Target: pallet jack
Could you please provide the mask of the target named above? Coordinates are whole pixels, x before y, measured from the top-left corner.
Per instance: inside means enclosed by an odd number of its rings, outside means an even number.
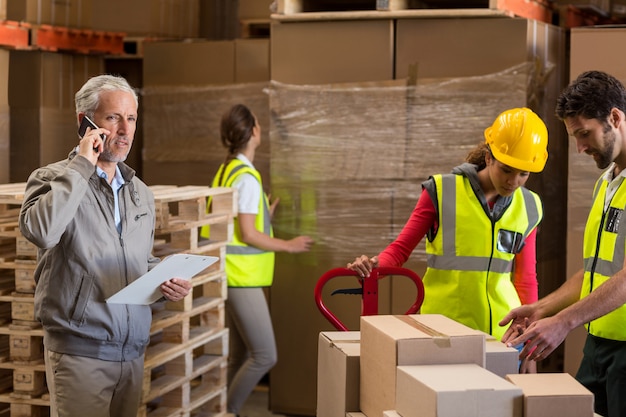
[[[336,289],[331,295],[340,294],[353,294],[362,296],[361,310],[361,316],[374,315],[378,315],[378,281],[390,275],[407,277],[412,280],[417,289],[417,293],[415,301],[406,312],[405,315],[417,313],[421,307],[424,297],[424,287],[421,278],[415,273],[409,269],[398,267],[379,267],[372,270],[369,277],[364,278],[360,277],[358,272],[345,268],[335,268],[330,270],[321,276],[316,285],[315,290],[315,298],[316,304],[323,315],[337,330],[344,331],[350,330],[327,308],[322,299],[322,292],[325,284],[334,278],[343,277],[356,276],[360,284],[359,288]]]

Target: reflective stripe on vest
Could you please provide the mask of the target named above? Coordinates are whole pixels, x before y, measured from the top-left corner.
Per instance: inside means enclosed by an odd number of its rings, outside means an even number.
[[[593,195],[593,202],[585,228],[583,253],[584,261],[584,274],[580,298],[584,298],[618,272],[624,268],[626,231],[626,217],[623,212],[626,205],[626,185],[622,182],[610,202],[608,208],[604,210],[605,198],[608,184],[603,175],[596,183]],[[626,329],[624,325],[626,321],[626,304],[617,309],[587,324],[587,329],[590,334],[612,340],[626,341]]]
[[[520,304],[519,298],[511,280],[511,271],[515,254],[521,250],[524,241],[541,220],[543,215],[541,204],[538,196],[525,188],[519,188],[514,193],[510,204],[495,223],[485,212],[468,179],[462,175],[434,175],[436,188],[439,219],[438,231],[432,241],[426,243],[428,258],[428,268],[424,277],[426,295],[421,313],[434,313],[443,314],[472,328],[501,337],[506,329],[498,326],[498,322],[512,308]],[[508,251],[497,244],[501,233],[514,238],[508,242],[514,250]]]

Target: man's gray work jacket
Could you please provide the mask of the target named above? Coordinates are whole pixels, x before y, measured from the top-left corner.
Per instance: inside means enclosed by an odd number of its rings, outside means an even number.
[[[125,182],[118,194],[122,225],[120,234],[115,224],[113,191],[103,178],[97,175],[94,167],[87,159],[72,152],[67,159],[35,170],[29,177],[19,220],[20,232],[38,247],[38,263],[35,273],[35,316],[43,325],[45,347],[51,351],[113,361],[133,360],[143,354],[148,343],[152,316],[150,307],[142,305],[107,304],[105,300],[156,265],[160,259],[151,256],[154,238],[155,212],[154,197],[150,189],[134,175],[134,171],[122,162],[118,164]]]

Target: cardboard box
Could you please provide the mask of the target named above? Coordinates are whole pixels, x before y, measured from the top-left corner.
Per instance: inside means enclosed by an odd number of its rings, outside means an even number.
[[[8,99],[10,110],[10,182],[25,182],[32,171],[40,166],[66,158],[71,149],[78,144],[77,123],[74,102],[74,96],[76,92],[88,78],[103,73],[103,57],[93,55],[82,55],[48,52],[11,50],[10,54]]]
[[[91,7],[93,0],[52,1],[32,0],[4,0],[5,5],[6,19],[10,20],[27,22],[32,24],[39,25],[45,24],[49,25],[76,28],[91,28]]]
[[[204,40],[184,41],[162,41],[146,42],[144,46],[143,81],[146,86],[153,86],[224,85],[239,83],[270,82],[269,58],[269,48],[270,44],[268,39],[238,39],[215,41]]]
[[[519,372],[519,352],[514,347],[508,347],[503,343],[495,339],[487,340],[486,341],[485,357],[486,361],[485,368],[491,372],[503,378],[508,374],[514,374]]]
[[[523,404],[522,390],[504,379],[475,364],[459,364],[455,365],[399,366],[397,372],[396,410],[403,417],[521,417]],[[556,413],[551,416],[567,415]]]
[[[239,83],[266,82],[270,80],[270,70],[269,66],[270,54],[270,44],[269,39],[235,39],[235,82]]]
[[[506,379],[522,389],[524,396],[524,417],[552,417],[556,416],[579,417],[592,417],[594,413],[594,398],[592,393],[570,375],[566,373],[539,373],[535,374],[527,374],[507,375]]]
[[[144,45],[143,81],[145,86],[167,85],[171,86],[219,84],[230,84],[235,82],[235,71],[234,67],[235,59],[234,41],[207,41],[199,40],[194,42],[171,41],[147,42]]]
[[[394,24],[392,19],[371,20],[321,21],[312,21],[293,23],[283,23],[271,22],[271,79],[282,83],[299,84],[319,84],[376,81],[393,79],[394,35]]]
[[[131,1],[121,0],[109,0],[105,2],[92,0],[92,28],[95,30],[111,32],[122,32],[130,36],[148,36],[178,38],[197,38],[199,33],[199,25],[200,7],[199,0],[135,0]]]
[[[272,4],[272,0],[238,0],[238,16],[240,20],[245,19],[270,19],[270,8]]]
[[[395,78],[408,77],[411,65],[418,65],[418,84],[420,79],[477,76],[499,72],[537,58],[543,61],[541,65],[556,65],[563,52],[563,30],[558,27],[530,19],[504,17],[500,18],[482,18],[397,19],[395,67]]]
[[[103,73],[104,57],[93,55],[83,55],[33,50],[10,50],[8,100],[11,108],[27,108],[40,107],[69,109],[74,110],[75,106],[74,101],[75,94],[89,77]]]
[[[626,82],[626,67],[622,58],[611,53],[611,45],[618,44],[626,39],[626,26],[594,26],[592,27],[578,27],[570,29],[570,80],[574,79],[582,72],[588,70],[598,70],[607,72],[619,79],[622,83]]]
[[[317,405],[316,417],[344,417],[349,412],[359,412],[360,344],[360,332],[356,331],[345,332],[341,331],[334,332],[321,332],[319,336],[318,351]]]
[[[444,316],[436,314],[399,316],[385,315],[361,317],[361,376],[360,409],[368,416],[379,416],[386,410],[395,409],[396,391],[396,366],[411,365],[450,364],[471,363],[485,367],[485,334],[477,331]]]

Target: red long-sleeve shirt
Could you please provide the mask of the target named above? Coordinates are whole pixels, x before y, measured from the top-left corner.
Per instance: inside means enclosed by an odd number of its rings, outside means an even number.
[[[437,224],[437,214],[436,209],[427,191],[424,188],[409,219],[396,239],[379,254],[379,266],[402,266],[430,228]],[[536,275],[536,227],[526,238],[524,247],[515,257],[514,278],[513,282],[522,304],[529,304],[538,300],[538,285]]]

